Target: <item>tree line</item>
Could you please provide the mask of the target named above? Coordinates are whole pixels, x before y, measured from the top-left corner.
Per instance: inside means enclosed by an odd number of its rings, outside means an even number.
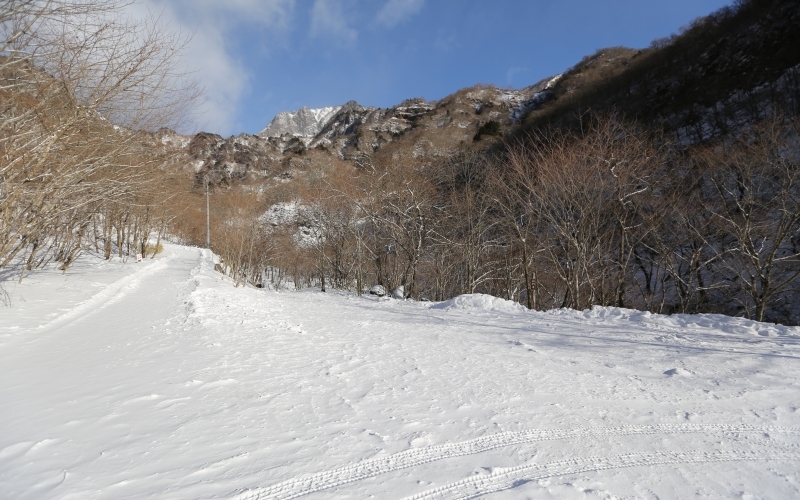
[[[295,222],[267,228],[255,218],[265,207],[254,201],[237,209],[239,223],[228,222],[212,246],[240,283],[309,286],[344,289],[362,293],[378,283],[391,291],[402,285],[406,296],[420,300],[444,300],[463,293],[486,293],[516,301],[536,310],[617,306],[663,313],[720,313],[791,324],[800,322],[796,304],[800,272],[800,169],[798,148],[800,125],[797,119],[773,117],[715,142],[685,147],[663,134],[613,114],[583,114],[574,129],[555,128],[515,139],[500,152],[467,146],[439,158],[385,158],[361,155],[351,167],[321,171],[295,199],[297,214]]]

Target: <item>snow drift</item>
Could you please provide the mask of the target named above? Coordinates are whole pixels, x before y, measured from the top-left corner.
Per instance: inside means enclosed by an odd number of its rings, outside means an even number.
[[[475,293],[477,294],[464,294],[443,302],[432,305],[431,309],[488,311],[510,313],[524,313],[528,311],[525,307],[518,303],[504,299],[485,294]]]

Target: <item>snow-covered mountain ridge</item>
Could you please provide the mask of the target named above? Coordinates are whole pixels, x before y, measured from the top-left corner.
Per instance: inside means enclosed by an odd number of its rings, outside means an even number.
[[[302,138],[307,145],[329,144],[338,136],[347,135],[360,125],[365,125],[368,130],[398,134],[410,128],[411,123],[405,123],[447,104],[451,101],[447,98],[438,101],[428,102],[423,99],[409,99],[394,107],[383,110],[373,107],[365,107],[352,100],[343,106],[334,106],[312,109],[305,106],[295,111],[284,111],[275,116],[263,130],[256,135],[263,138],[276,138],[286,135]],[[473,105],[476,114],[480,114],[486,107],[496,107],[507,108],[507,117],[497,110],[490,113],[490,118],[510,124],[516,122],[527,113],[543,102],[549,92],[562,76],[558,75],[522,89],[501,89],[491,86],[480,86],[464,90],[466,99]],[[459,124],[460,128],[467,128],[468,124]]]
[[[311,139],[317,135],[330,120],[343,106],[334,106],[312,109],[304,106],[296,111],[285,111],[280,113],[260,132],[257,135],[264,138],[275,137],[279,137],[286,134],[307,139]]]
[[[415,158],[445,155],[464,144],[480,139],[478,132],[482,126],[491,121],[505,128],[513,127],[526,114],[545,104],[560,74],[521,89],[506,89],[483,85],[462,89],[437,101],[428,101],[422,98],[408,99],[391,108],[376,108],[351,101],[342,105],[314,109],[302,106],[299,110],[282,112],[275,116],[263,130],[254,135],[245,133],[227,138],[202,132],[193,137],[185,150],[190,157],[188,164],[198,180],[210,173],[211,182],[231,183],[248,179],[266,178],[284,182],[306,169],[302,166],[320,155],[347,161],[365,154],[372,155],[380,151],[393,157],[410,156]]]

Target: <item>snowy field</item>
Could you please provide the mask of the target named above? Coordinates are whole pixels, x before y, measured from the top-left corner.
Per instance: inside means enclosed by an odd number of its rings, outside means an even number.
[[[528,312],[511,303],[482,296],[464,296],[442,304],[406,302],[315,291],[283,292],[236,288],[214,270],[209,252],[170,244],[156,259],[124,264],[85,256],[65,274],[52,269],[33,273],[20,284],[5,282],[14,305],[0,308],[0,499],[48,499],[199,498],[273,499],[630,498],[800,498],[800,330],[717,316],[666,317],[610,308],[587,311]]]

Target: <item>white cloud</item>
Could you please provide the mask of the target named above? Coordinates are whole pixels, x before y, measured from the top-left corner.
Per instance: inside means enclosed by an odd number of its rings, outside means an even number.
[[[219,30],[205,26],[199,27],[187,51],[187,59],[191,68],[196,68],[198,78],[206,89],[206,100],[200,109],[199,124],[202,129],[227,135],[234,133],[233,126],[238,113],[241,99],[249,88],[250,75],[246,67],[225,50],[223,33]]]
[[[227,35],[246,23],[254,23],[274,31],[283,32],[289,30],[295,0],[227,0],[223,2],[215,0],[145,0],[129,7],[129,12],[136,17],[142,18],[151,13],[161,14],[163,20],[174,29],[195,34],[183,53],[189,69],[206,90],[205,100],[197,110],[197,124],[201,129],[226,135],[239,132],[234,130],[242,99],[249,90],[251,75],[244,63],[234,55],[226,42]]]
[[[425,0],[388,0],[381,10],[378,13],[376,18],[379,23],[390,28],[417,14],[422,9]]]
[[[164,5],[168,4],[174,6],[185,18],[225,25],[227,29],[233,29],[236,24],[243,22],[253,23],[280,30],[286,30],[289,26],[294,8],[295,0],[152,0],[146,1]]]
[[[335,38],[346,43],[352,43],[356,41],[358,35],[357,31],[348,25],[341,3],[335,0],[316,0],[312,8],[310,33],[312,37],[323,37],[327,36]]]

